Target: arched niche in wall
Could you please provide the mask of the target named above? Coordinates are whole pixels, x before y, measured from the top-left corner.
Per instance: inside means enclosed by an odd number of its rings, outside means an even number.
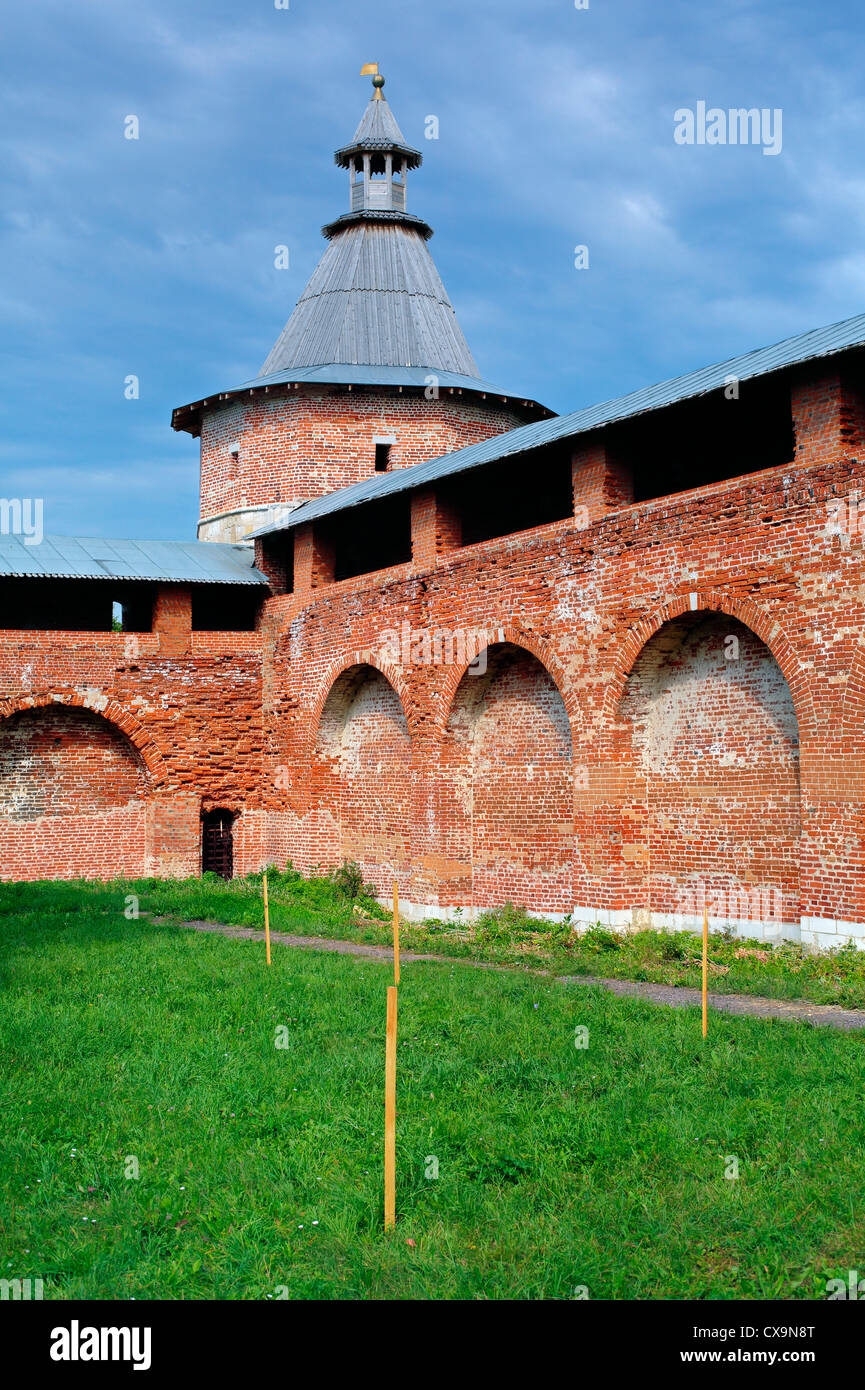
[[[411,879],[412,742],[401,701],[390,681],[375,667],[361,663],[342,671],[331,687],[320,713],[311,768],[311,809],[306,819],[311,854],[315,845],[319,863],[334,865],[345,859],[359,863],[365,879],[387,894],[395,875],[403,892]]]
[[[477,911],[511,902],[541,913],[568,912],[572,905],[573,853],[573,766],[570,724],[562,696],[551,674],[532,652],[506,641],[489,647],[462,677],[452,701],[442,747],[437,815],[443,829],[442,855],[450,870],[449,890],[456,900],[469,900]]]
[[[145,809],[150,780],[141,754],[121,729],[97,712],[79,705],[48,703],[18,710],[0,721],[0,863],[4,877],[36,878],[137,876],[145,873]]]
[[[799,731],[791,692],[777,661],[761,638],[739,620],[718,612],[699,611],[668,620],[642,647],[624,684],[617,713],[617,759],[631,786],[622,799],[626,821],[639,828],[631,856],[630,901],[656,926],[699,926],[705,905],[714,925],[730,925],[742,934],[780,935],[783,927],[798,927],[800,812]]]

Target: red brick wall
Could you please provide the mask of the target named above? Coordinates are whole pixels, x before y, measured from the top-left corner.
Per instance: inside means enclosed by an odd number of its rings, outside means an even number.
[[[443,745],[446,752],[439,769],[438,823],[446,825],[451,897],[477,908],[500,906],[509,901],[539,912],[569,912],[573,904],[573,808],[571,732],[565,707],[554,681],[538,660],[523,649],[505,644],[490,651],[484,672],[464,675],[452,703]]]
[[[206,411],[202,418],[200,515],[202,519],[228,511],[278,502],[295,505],[374,475],[374,438],[396,436],[389,455],[390,468],[401,468],[449,452],[523,424],[529,415],[518,406],[506,407],[492,400],[442,390],[438,399],[427,400],[422,391],[397,392],[388,388],[303,387],[293,391],[236,400]],[[238,462],[233,462],[229,447],[239,441]]]
[[[631,504],[634,495],[633,478],[630,469],[610,455],[603,439],[595,439],[576,448],[572,458],[572,468],[575,515],[580,525],[592,524],[607,512]]]
[[[191,646],[192,620],[190,589],[184,587],[163,585],[159,587],[154,603],[152,623],[153,633],[158,639],[160,653],[164,656],[181,656],[189,652]]]
[[[201,809],[223,805],[240,812],[234,865],[240,873],[260,866],[263,838],[259,823],[262,748],[261,637],[257,634],[192,634],[192,655],[169,658],[159,654],[165,633],[126,636],[117,634],[17,632],[0,635],[0,749],[6,749],[0,775],[0,877],[111,876],[118,873],[195,874],[199,870]],[[22,791],[36,779],[45,784],[45,793],[34,787],[30,803],[39,813],[25,823],[17,813]],[[120,771],[136,767],[135,797],[117,800],[124,786]],[[31,730],[32,747],[14,731]],[[77,728],[86,732],[77,742],[71,735]]]
[[[287,768],[291,790],[274,797],[276,847],[304,867],[315,843],[336,859],[335,844],[307,833],[309,754],[328,692],[344,666],[365,660],[384,669],[400,699],[410,735],[413,785],[410,884],[402,891],[419,904],[482,906],[506,897],[560,911],[572,906],[584,920],[639,921],[648,906],[657,918],[702,913],[688,892],[701,882],[767,891],[774,921],[778,887],[785,921],[800,914],[805,937],[865,921],[865,878],[861,730],[851,724],[863,701],[863,536],[832,521],[841,501],[846,514],[865,490],[864,465],[845,457],[836,441],[834,462],[782,467],[681,495],[604,512],[585,530],[567,522],[434,556],[421,534],[413,569],[343,581],[280,602],[273,649],[272,753],[266,766]],[[536,655],[560,691],[573,738],[572,808],[561,814],[560,782],[527,777],[528,758],[508,745],[510,727],[544,759],[542,706],[533,695],[537,730],[509,695],[495,737],[482,743],[490,793],[479,793],[487,824],[468,838],[465,815],[475,774],[448,723],[463,672],[393,653],[391,637],[404,621],[414,631],[483,627]],[[666,749],[669,767],[646,801],[645,750],[639,743],[638,692],[645,705],[680,700],[680,717]],[[652,646],[656,631],[691,614],[724,613],[696,646],[687,626],[670,629]],[[743,652],[735,681],[719,663],[720,637],[735,634]],[[496,847],[486,881],[466,851],[481,852],[484,834]],[[430,503],[415,509],[416,529],[432,531]],[[494,690],[480,727],[496,728]],[[564,841],[572,841],[570,903]],[[500,803],[507,789],[520,789],[515,801]],[[801,752],[796,750],[791,708],[798,724]],[[686,726],[699,715],[700,737]],[[691,689],[693,710],[679,697]]]

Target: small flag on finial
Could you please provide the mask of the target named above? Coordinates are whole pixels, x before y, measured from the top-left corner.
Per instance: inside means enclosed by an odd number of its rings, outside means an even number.
[[[374,89],[373,95],[377,101],[381,101],[381,90],[384,85],[384,79],[381,75],[377,63],[364,63],[359,75],[363,78],[373,78],[373,83]]]
[[[382,99],[382,89],[385,81],[384,77],[379,74],[378,63],[367,63],[361,69],[361,75],[371,75],[374,92],[374,99],[378,100]]]

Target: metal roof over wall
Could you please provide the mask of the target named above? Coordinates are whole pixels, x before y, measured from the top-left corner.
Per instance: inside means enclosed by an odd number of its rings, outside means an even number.
[[[789,367],[865,345],[865,314],[783,340],[783,341],[591,407],[562,416],[525,425],[459,451],[366,480],[302,505],[284,523],[260,529],[252,535],[260,536],[290,529],[315,519],[430,484],[438,480],[602,428],[609,425],[722,389],[731,377],[743,382]]]
[[[188,542],[46,536],[37,544],[27,544],[24,535],[0,535],[0,577],[134,580],[138,581],[256,585],[267,585],[267,579],[256,569],[251,548],[216,542]]]

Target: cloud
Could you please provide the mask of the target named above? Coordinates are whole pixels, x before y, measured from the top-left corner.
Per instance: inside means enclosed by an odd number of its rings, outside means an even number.
[[[380,61],[395,114],[425,163],[410,179],[409,205],[437,228],[431,248],[483,374],[565,411],[859,311],[865,289],[865,103],[859,89],[864,46],[852,7],[731,0],[720,13],[685,0],[627,0],[578,11],[562,0],[441,0],[433,7],[383,0],[290,8],[169,0],[119,7],[114,0],[43,0],[4,15],[4,50],[12,77],[0,91],[0,152],[8,176],[0,225],[3,415],[0,492],[35,468],[70,527],[102,517],[104,533],[194,535],[196,444],[169,431],[170,408],[256,372],[323,249],[319,226],[346,208],[346,180],[330,153],[351,135],[370,92],[360,63]],[[722,106],[782,107],[785,148],[775,160],[752,148],[682,148],[672,142],[674,111],[702,100]],[[124,374],[139,374],[143,392],[133,407],[121,397]],[[141,139],[125,140],[122,120],[133,111],[141,119]],[[290,245],[291,271],[273,269],[273,247]],[[573,247],[590,246],[590,270],[574,270]],[[424,139],[424,118],[439,115],[440,139]]]

